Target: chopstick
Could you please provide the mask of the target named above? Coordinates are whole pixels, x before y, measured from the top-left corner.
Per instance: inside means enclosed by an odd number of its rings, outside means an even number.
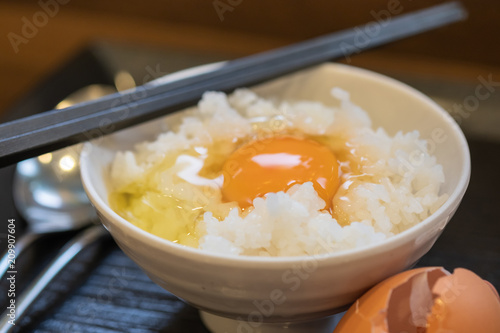
[[[0,125],[0,167],[77,143],[90,140],[195,104],[206,90],[215,90],[229,92],[237,87],[251,85],[326,61],[360,52],[364,50],[452,23],[466,18],[466,10],[457,2],[451,2],[388,19],[384,22],[373,21],[364,26],[354,28],[319,37],[289,46],[230,61],[214,70],[175,81],[163,83],[157,80],[132,90],[107,96],[98,100],[77,105],[66,109],[49,111]],[[378,28],[378,33],[372,32],[374,25]],[[365,39],[360,43],[363,32]],[[367,31],[372,31],[368,36]]]

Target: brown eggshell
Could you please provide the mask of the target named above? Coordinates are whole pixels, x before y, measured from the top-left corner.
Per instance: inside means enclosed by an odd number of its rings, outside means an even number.
[[[432,308],[432,312],[428,318],[428,328],[426,333],[437,333],[444,332],[465,333],[478,332],[485,333],[500,333],[500,300],[496,291],[492,285],[482,279],[474,273],[466,269],[457,268],[452,275],[444,277],[438,280],[433,288],[433,292],[437,297]]]
[[[416,307],[411,304],[409,295],[412,289],[423,290],[428,289],[429,296],[431,287],[438,278],[448,275],[449,273],[441,267],[424,267],[403,272],[393,276],[381,282],[371,289],[355,302],[342,318],[334,332],[335,333],[388,333],[390,327],[393,332],[400,332],[405,329],[407,333],[418,332],[419,328],[412,324],[412,320],[407,319],[411,314],[411,309]],[[428,308],[421,311],[426,316],[430,311],[431,303]],[[389,306],[391,310],[388,311]]]

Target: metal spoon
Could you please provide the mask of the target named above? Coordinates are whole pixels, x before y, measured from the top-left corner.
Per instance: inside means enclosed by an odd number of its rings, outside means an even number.
[[[20,295],[18,299],[15,299],[15,314],[14,321],[9,315],[9,309],[5,310],[3,314],[0,318],[0,333],[12,333],[16,328],[16,323],[20,322],[31,305],[54,278],[78,253],[89,245],[94,243],[105,236],[109,236],[109,233],[100,225],[95,225],[85,229],[67,243],[59,252],[55,257],[25,290]]]
[[[14,178],[13,195],[16,207],[28,224],[27,232],[16,240],[14,261],[26,249],[45,234],[79,229],[91,223],[95,218],[95,211],[91,206],[82,186],[80,178],[78,161],[81,145],[77,145],[20,162],[17,166]],[[100,85],[91,85],[76,92],[58,104],[57,108],[64,108],[80,102],[92,100],[116,91],[112,87]],[[12,260],[6,251],[0,262],[0,278],[6,273]]]
[[[18,239],[15,245],[15,259],[35,241],[45,234],[80,229],[95,222],[97,217],[85,193],[80,180],[79,164],[78,164],[81,145],[77,145],[18,163],[15,174],[13,191],[15,206],[28,223],[28,231]],[[32,303],[59,272],[84,248],[108,234],[102,226],[96,225],[80,232],[63,247],[55,257],[19,296],[16,302],[16,321],[20,321]],[[93,99],[112,93],[115,89],[105,86],[92,85],[76,92],[60,103],[58,107],[63,108],[76,103]],[[16,327],[9,322],[9,314],[6,311],[0,320],[0,333],[12,332]],[[10,270],[12,261],[6,252],[0,263],[0,277]]]

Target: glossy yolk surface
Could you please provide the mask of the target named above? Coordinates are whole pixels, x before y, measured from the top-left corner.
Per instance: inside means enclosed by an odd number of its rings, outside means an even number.
[[[224,179],[222,193],[225,200],[238,202],[241,208],[251,207],[253,199],[270,192],[286,191],[295,184],[300,184],[311,181],[319,196],[326,202],[325,209],[331,209],[331,203],[338,186],[339,180],[338,173],[339,167],[336,157],[329,148],[313,140],[289,136],[282,136],[268,139],[258,140],[245,144],[234,152],[226,161],[223,167]]]

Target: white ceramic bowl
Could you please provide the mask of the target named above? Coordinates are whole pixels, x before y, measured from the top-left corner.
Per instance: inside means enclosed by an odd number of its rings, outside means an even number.
[[[446,179],[442,191],[449,194],[449,199],[437,212],[417,225],[379,244],[358,249],[311,257],[239,257],[211,254],[176,244],[147,233],[120,217],[108,206],[107,171],[116,149],[130,148],[132,144],[148,139],[167,128],[165,119],[156,120],[106,137],[85,145],[81,158],[81,172],[84,186],[103,223],[122,250],[144,270],[153,281],[202,311],[202,317],[209,328],[215,332],[331,332],[331,323],[325,317],[340,311],[373,285],[385,278],[410,267],[430,249],[456,210],[467,188],[470,172],[470,158],[467,143],[461,130],[444,110],[423,94],[397,81],[369,71],[338,64],[325,64],[266,83],[254,88],[260,95],[270,97],[319,100],[327,104],[331,101],[330,89],[335,86],[350,91],[352,101],[368,111],[375,127],[383,126],[391,135],[398,131],[419,130],[422,137],[429,140],[431,151],[443,166]]]

